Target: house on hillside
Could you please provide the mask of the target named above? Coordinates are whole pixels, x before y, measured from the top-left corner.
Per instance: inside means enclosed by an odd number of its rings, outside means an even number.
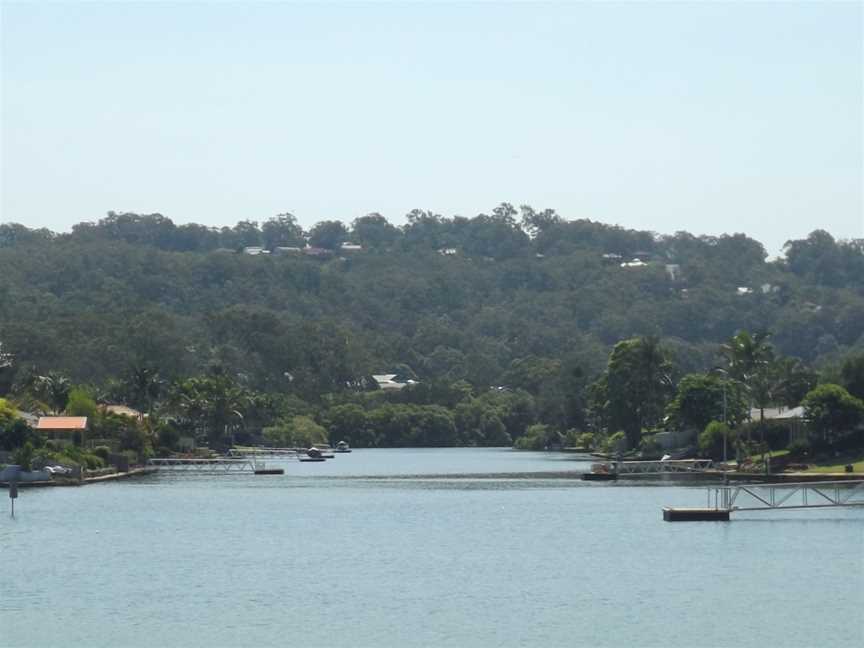
[[[770,408],[764,408],[764,420],[767,422],[773,422],[784,423],[788,425],[790,432],[789,442],[807,439],[807,431],[804,424],[804,408],[801,406],[791,408],[778,407]],[[749,420],[756,422],[761,421],[763,411],[758,408],[751,408],[749,414]]]
[[[142,422],[145,416],[143,413],[133,408],[120,404],[109,404],[100,406],[100,408],[103,412],[116,415],[123,416],[133,419],[139,422]]]
[[[270,252],[264,248],[259,246],[251,246],[243,248],[243,253],[247,255],[254,256],[270,254]]]
[[[311,246],[308,246],[302,250],[303,254],[315,258],[325,258],[329,257],[333,255],[333,251],[329,249]]]
[[[631,262],[624,262],[620,263],[620,267],[625,268],[639,268],[648,267],[649,264],[645,262],[638,258],[634,258]]]
[[[275,247],[272,253],[275,255],[297,255],[302,254],[303,250],[302,248],[295,246],[279,246]]]
[[[363,246],[346,241],[340,245],[340,250],[344,252],[358,252],[363,250]]]
[[[385,391],[397,391],[402,389],[414,381],[402,382],[395,381],[396,374],[386,374],[384,375],[374,375],[372,376],[379,388]]]
[[[39,418],[36,429],[46,440],[53,441],[65,445],[84,445],[86,438],[86,433],[88,429],[88,417],[52,416],[44,416]]]

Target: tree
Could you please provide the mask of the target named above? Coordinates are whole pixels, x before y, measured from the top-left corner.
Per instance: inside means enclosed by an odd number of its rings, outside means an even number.
[[[70,391],[65,409],[65,413],[71,416],[87,417],[92,420],[95,416],[97,411],[96,403],[90,395],[83,388],[75,388]]]
[[[244,428],[244,414],[254,403],[252,393],[239,385],[224,369],[218,367],[213,369],[209,375],[191,378],[174,385],[169,396],[169,409],[190,421],[196,429],[203,433],[212,447],[221,449],[230,445],[235,434]]]
[[[742,389],[735,383],[710,374],[689,374],[680,380],[675,396],[667,408],[667,413],[673,423],[684,429],[704,430],[711,421],[723,421],[727,424],[738,425],[746,419],[748,412],[748,405]]]
[[[6,394],[11,390],[14,379],[16,369],[13,354],[4,351],[2,341],[0,341],[0,395]]]
[[[835,384],[823,384],[810,391],[804,399],[803,403],[805,419],[822,440],[831,444],[851,432],[864,418],[864,402],[853,396],[844,388]]]
[[[279,447],[307,448],[317,444],[327,443],[327,433],[325,428],[316,423],[311,417],[301,415],[280,421],[275,425],[264,429],[264,437],[271,443]]]
[[[864,353],[859,355],[847,358],[843,364],[841,370],[843,385],[849,393],[858,398],[864,400]]]
[[[608,413],[610,429],[624,430],[629,448],[636,448],[639,444],[643,428],[655,426],[660,422],[667,399],[672,389],[671,364],[658,339],[653,337],[641,337],[625,340],[616,344],[610,356],[602,387],[605,398],[604,408]]]
[[[130,405],[149,414],[153,411],[154,402],[160,397],[165,386],[165,382],[161,378],[157,369],[144,365],[137,365],[130,368],[122,382],[122,386],[125,396],[125,401]]]
[[[272,251],[276,247],[302,246],[305,242],[303,231],[296,218],[293,214],[286,212],[275,216],[264,222],[261,228],[261,232],[264,245],[267,249]]]
[[[737,437],[727,424],[715,420],[708,423],[704,430],[699,434],[698,441],[698,446],[701,453],[713,459],[722,459],[724,443],[732,445],[737,441]]]
[[[367,429],[367,418],[365,410],[357,404],[352,403],[337,406],[328,410],[326,416],[330,439],[334,442],[345,440],[352,445],[363,446],[368,446],[374,437]]]
[[[347,240],[348,232],[344,224],[340,221],[321,221],[314,226],[309,234],[309,242],[311,246],[316,247],[333,250],[339,249],[340,244]]]
[[[769,334],[762,332],[751,334],[746,331],[740,331],[721,347],[721,353],[727,359],[729,375],[743,384],[747,387],[751,402],[760,409],[760,426],[764,421],[764,408],[769,405],[773,397],[773,383],[771,379],[771,364],[774,357],[772,347],[768,344]]]
[[[781,357],[774,362],[770,369],[772,375],[771,379],[773,383],[775,400],[787,407],[797,407],[806,394],[815,387],[818,381],[818,374],[797,358]]]
[[[392,225],[381,215],[377,213],[371,213],[365,216],[357,218],[353,221],[351,229],[351,237],[352,241],[370,249],[385,248],[394,244],[401,236],[399,229]]]
[[[36,376],[33,380],[33,389],[36,393],[38,397],[45,401],[55,414],[62,412],[66,407],[72,387],[69,378],[55,371],[52,371],[43,376]]]

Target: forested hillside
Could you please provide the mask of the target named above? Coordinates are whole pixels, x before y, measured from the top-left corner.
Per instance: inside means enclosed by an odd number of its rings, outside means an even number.
[[[527,392],[537,408],[551,412],[544,420],[565,429],[584,425],[586,389],[603,371],[613,344],[635,336],[656,336],[673,357],[675,378],[717,365],[719,345],[740,330],[768,332],[776,353],[829,371],[864,343],[864,242],[835,240],[823,230],[787,244],[784,259],[768,262],[762,244],[741,234],[716,237],[634,231],[585,220],[566,221],[552,212],[503,204],[489,214],[453,219],[415,209],[401,228],[374,214],[357,219],[348,228],[337,221],[324,221],[305,233],[289,213],[259,224],[246,221],[220,229],[176,224],[161,215],[110,214],[97,223],[81,223],[66,235],[9,224],[0,225],[0,342],[8,360],[0,394],[36,375],[56,370],[95,392],[118,394],[118,385],[141,370],[158,374],[165,385],[217,370],[255,393],[287,395],[315,406],[370,388],[370,374],[397,374],[401,380],[416,380],[414,401],[453,407],[461,398],[452,389],[481,394],[492,388]],[[247,249],[258,245],[272,254]]]

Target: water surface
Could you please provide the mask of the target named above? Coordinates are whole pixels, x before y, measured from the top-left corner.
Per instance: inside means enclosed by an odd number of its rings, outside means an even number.
[[[18,647],[85,643],[89,646],[542,646],[645,647],[679,645],[705,647],[864,646],[864,509],[734,514],[732,523],[663,523],[662,505],[702,505],[702,491],[659,484],[589,484],[559,476],[562,471],[584,471],[589,465],[567,455],[480,449],[452,450],[360,450],[321,464],[282,463],[286,476],[162,475],[134,481],[68,488],[22,490],[12,521],[5,500],[0,517],[0,645]]]

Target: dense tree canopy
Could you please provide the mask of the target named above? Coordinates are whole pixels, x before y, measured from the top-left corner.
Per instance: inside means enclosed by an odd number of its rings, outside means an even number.
[[[718,380],[757,405],[796,404],[816,385],[819,369],[860,397],[860,362],[864,347],[864,249],[860,241],[837,241],[823,231],[787,244],[785,258],[767,262],[763,245],[741,234],[715,237],[635,231],[586,220],[567,221],[552,210],[502,204],[477,217],[449,217],[416,208],[399,227],[374,212],[345,223],[325,220],[304,233],[294,215],[286,212],[260,222],[246,218],[229,228],[175,223],[164,215],[111,212],[96,223],[81,223],[64,235],[8,223],[0,225],[0,395],[11,392],[32,410],[64,411],[74,387],[84,385],[93,401],[118,400],[150,413],[168,408],[179,431],[204,431],[215,446],[271,426],[287,434],[307,418],[359,444],[510,443],[533,427],[535,443],[550,443],[569,430],[625,430],[633,446],[644,429],[685,421],[697,428],[706,422],[702,401],[716,420]],[[394,374],[417,383],[395,394],[377,391],[372,374]],[[249,247],[292,248],[288,253],[253,256],[242,252]],[[728,378],[689,378],[709,370],[723,363]],[[308,245],[332,249],[336,254],[317,256],[296,250]],[[346,240],[363,247],[349,254],[339,249]],[[88,406],[77,393],[75,408]]]

